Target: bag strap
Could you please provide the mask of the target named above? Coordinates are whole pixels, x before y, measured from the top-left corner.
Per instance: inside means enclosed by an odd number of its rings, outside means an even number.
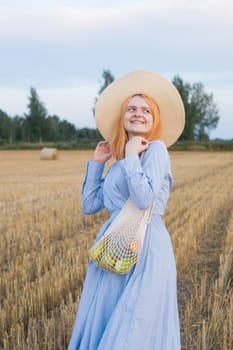
[[[151,206],[149,208],[146,209],[147,212],[147,209],[148,209],[148,215],[146,219],[146,223],[149,224],[151,220],[151,218],[153,211],[154,205],[154,201]],[[145,153],[145,151],[143,151],[139,156],[139,157],[141,164]]]

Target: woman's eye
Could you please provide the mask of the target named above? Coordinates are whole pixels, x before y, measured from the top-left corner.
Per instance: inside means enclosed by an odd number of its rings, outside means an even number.
[[[146,113],[150,113],[150,110],[148,109],[144,109],[145,114]]]
[[[129,107],[128,110],[128,112],[132,112],[136,110],[135,109],[134,107]]]

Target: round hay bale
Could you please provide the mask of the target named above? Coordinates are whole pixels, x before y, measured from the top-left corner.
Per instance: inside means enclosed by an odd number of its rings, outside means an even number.
[[[55,148],[43,148],[41,151],[40,155],[40,159],[43,160],[56,160],[58,157],[58,150]]]

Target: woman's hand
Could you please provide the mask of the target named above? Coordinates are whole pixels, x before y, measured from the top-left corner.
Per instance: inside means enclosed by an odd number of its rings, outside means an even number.
[[[109,142],[105,141],[102,141],[98,143],[94,152],[93,159],[93,160],[97,162],[104,163],[111,158],[112,155],[110,151],[110,146]]]
[[[134,136],[126,143],[125,150],[125,156],[127,156],[135,154],[139,154],[144,151],[148,148],[149,142],[146,138],[139,136]]]

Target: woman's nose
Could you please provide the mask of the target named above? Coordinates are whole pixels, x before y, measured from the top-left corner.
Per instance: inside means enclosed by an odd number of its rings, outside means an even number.
[[[138,108],[135,112],[135,117],[139,118],[140,116],[141,118],[141,112]]]

